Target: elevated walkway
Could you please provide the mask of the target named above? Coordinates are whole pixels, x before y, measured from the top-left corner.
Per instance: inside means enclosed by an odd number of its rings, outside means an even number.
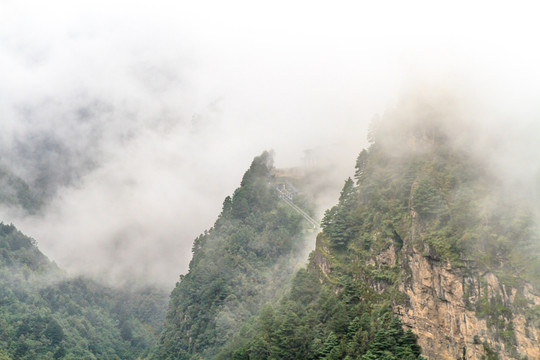
[[[293,194],[287,190],[286,186],[277,186],[276,189],[278,198],[280,199],[298,213],[303,216],[314,229],[319,229],[319,222],[314,219],[310,216],[293,202]]]

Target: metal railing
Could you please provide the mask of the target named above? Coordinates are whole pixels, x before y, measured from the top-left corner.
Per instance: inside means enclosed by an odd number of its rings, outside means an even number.
[[[293,197],[291,193],[285,189],[277,187],[276,188],[276,189],[278,196],[279,200],[280,199],[292,208],[307,220],[313,227],[315,229],[319,228],[319,222],[318,222],[310,216],[303,210],[299,207],[292,201]]]

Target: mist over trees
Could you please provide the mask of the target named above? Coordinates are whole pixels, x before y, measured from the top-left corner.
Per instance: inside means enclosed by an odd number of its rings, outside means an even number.
[[[540,111],[540,58],[538,13],[535,4],[457,1],[447,5],[425,0],[378,2],[335,2],[160,1],[148,2],[25,0],[2,2],[0,13],[0,360],[31,359],[193,359],[291,359],[398,360],[444,359],[525,360],[540,359]]]
[[[148,287],[136,289],[121,289],[108,287],[86,278],[70,278],[44,255],[38,249],[34,240],[25,236],[13,226],[0,223],[0,359],[134,359],[145,355],[156,342],[165,315],[166,293],[158,289]]]
[[[463,307],[490,326],[487,331],[467,342],[462,351],[480,351],[489,358],[500,355],[512,358],[523,355],[522,340],[515,329],[517,316],[525,317],[527,329],[537,329],[540,320],[531,292],[538,288],[540,250],[536,204],[511,193],[512,186],[500,178],[474,146],[466,147],[443,115],[407,105],[383,115],[371,129],[369,148],[361,151],[356,159],[353,176],[344,181],[336,204],[323,214],[320,234],[315,234],[308,222],[278,197],[281,187],[295,187],[294,202],[313,216],[313,202],[309,200],[310,179],[296,172],[275,170],[271,151],[256,157],[231,196],[226,196],[214,225],[193,240],[190,267],[173,289],[166,311],[164,292],[154,288],[114,288],[83,277],[69,278],[39,251],[35,241],[19,232],[13,225],[1,225],[1,246],[2,296],[0,300],[2,357],[23,359],[42,358],[261,359],[422,359],[420,328],[405,322],[401,310],[411,304],[407,290],[414,280],[412,258],[419,255],[433,264],[442,264],[463,277]],[[488,291],[481,274],[491,274],[512,297],[507,299]],[[12,188],[21,190],[19,197],[4,196],[4,202],[20,201],[28,187],[15,177],[6,177],[6,192]],[[316,245],[305,268],[300,268],[307,241],[316,237]],[[402,120],[414,113],[410,123]]]
[[[224,351],[241,330],[243,325],[251,319],[265,302],[277,299],[282,293],[299,260],[299,253],[305,245],[304,238],[306,227],[301,216],[294,212],[278,199],[276,189],[277,181],[272,174],[272,154],[265,152],[255,158],[232,197],[225,197],[222,211],[213,227],[196,238],[193,245],[193,254],[189,272],[181,277],[172,293],[164,329],[155,359],[214,358]]]
[[[524,297],[531,285],[538,289],[540,247],[534,204],[520,202],[519,197],[504,197],[505,191],[485,167],[485,159],[469,149],[456,147],[456,141],[437,118],[420,112],[413,123],[398,122],[394,114],[383,117],[369,149],[361,151],[356,164],[356,184],[350,177],[345,181],[338,203],[326,212],[322,221],[315,251],[311,253],[308,266],[295,274],[289,291],[278,301],[261,308],[256,321],[247,323],[236,341],[236,347],[223,354],[221,358],[246,359],[420,359],[422,351],[414,331],[426,331],[413,325],[405,332],[399,317],[401,308],[407,308],[410,301],[405,291],[413,280],[411,258],[419,253],[433,263],[444,263],[465,278],[493,272],[505,288],[518,294],[512,301],[491,294],[485,289],[476,290],[467,285],[463,294],[467,308],[489,324],[489,333],[466,340],[465,345],[453,350],[465,358],[471,347],[483,344],[479,351],[487,358],[521,358],[514,322],[515,317],[525,316],[530,328],[538,328],[540,319],[537,315],[534,297]],[[498,339],[501,344],[492,344],[492,338]]]

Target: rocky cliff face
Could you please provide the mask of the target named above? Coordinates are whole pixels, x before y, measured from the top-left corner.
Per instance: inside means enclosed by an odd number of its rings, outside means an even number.
[[[409,302],[405,305],[395,305],[394,309],[406,326],[412,329],[417,335],[425,357],[429,359],[485,359],[490,354],[497,354],[499,359],[540,359],[540,329],[527,314],[540,304],[540,298],[529,283],[517,282],[513,285],[504,284],[494,272],[485,269],[481,271],[473,262],[459,268],[453,267],[449,261],[442,261],[435,249],[426,243],[421,243],[422,250],[410,245],[402,256],[401,264],[398,263],[397,251],[392,247],[377,255],[375,263],[402,267],[409,275],[398,286],[399,291],[407,295]],[[414,202],[413,184],[409,198],[409,209],[411,224],[409,239],[414,243],[425,236],[419,216],[412,206]],[[512,278],[512,274],[506,274],[507,278]]]
[[[429,359],[465,359],[470,360],[493,359],[540,359],[540,330],[526,314],[532,308],[540,306],[540,298],[529,283],[519,287],[511,287],[504,285],[494,273],[456,269],[448,262],[442,261],[415,249],[402,251],[391,245],[368,260],[366,265],[372,269],[381,269],[390,267],[399,268],[401,272],[407,274],[397,286],[398,290],[407,297],[405,302],[394,302],[394,312],[402,321],[405,327],[410,328],[418,337],[418,342],[422,349],[423,356]],[[330,254],[323,249],[315,251],[313,259],[324,277],[331,276]],[[371,286],[374,291],[381,294],[388,290],[388,283],[373,280]]]
[[[540,305],[540,298],[532,294],[532,289],[528,285],[520,289],[507,287],[501,284],[497,276],[491,272],[466,275],[460,271],[452,268],[448,263],[432,260],[417,251],[413,251],[405,257],[410,271],[410,279],[399,286],[400,290],[408,296],[409,304],[404,306],[395,306],[395,311],[400,317],[405,325],[411,328],[417,335],[425,357],[429,359],[483,359],[486,355],[486,347],[499,354],[499,359],[514,359],[526,356],[530,359],[540,359],[540,330],[529,324],[524,313],[498,313],[487,314],[482,318],[475,309],[475,304],[485,299],[496,307],[508,309],[515,307],[517,300],[525,301],[530,306]]]
[[[417,182],[413,180],[408,196],[408,216],[404,217],[405,221],[392,223],[390,231],[374,226],[371,231],[360,235],[359,239],[370,239],[370,249],[366,251],[365,240],[357,241],[363,250],[358,250],[358,245],[349,248],[347,252],[334,251],[325,237],[321,236],[312,259],[319,269],[322,281],[338,276],[346,262],[356,282],[365,282],[382,301],[390,299],[394,312],[406,326],[416,334],[424,356],[428,359],[489,359],[540,359],[540,297],[537,290],[515,271],[518,262],[508,266],[509,256],[499,250],[489,255],[490,259],[500,257],[487,265],[479,261],[479,255],[471,256],[463,253],[452,261],[440,253],[442,246],[447,240],[443,238],[436,246],[430,239],[437,224],[433,219],[422,219],[414,208],[414,195]],[[334,267],[333,263],[342,263]]]

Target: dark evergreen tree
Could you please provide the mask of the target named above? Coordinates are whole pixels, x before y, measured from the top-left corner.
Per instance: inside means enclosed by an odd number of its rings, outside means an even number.
[[[358,156],[356,162],[355,168],[355,172],[354,176],[356,180],[356,184],[361,184],[364,180],[366,175],[368,158],[368,154],[367,150],[363,149]]]

